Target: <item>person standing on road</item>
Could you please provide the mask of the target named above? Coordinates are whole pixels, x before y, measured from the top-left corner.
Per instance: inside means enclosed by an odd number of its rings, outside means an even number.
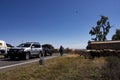
[[[60,45],[59,51],[61,56],[62,56],[64,52],[64,48],[61,46]]]

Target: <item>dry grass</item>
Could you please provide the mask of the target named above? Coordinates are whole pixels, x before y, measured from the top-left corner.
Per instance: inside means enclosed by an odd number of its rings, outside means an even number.
[[[71,58],[75,57],[78,57],[80,55],[78,54],[71,54],[66,56],[67,57],[73,57]]]
[[[105,66],[107,62],[106,62],[104,58],[96,58],[93,60],[88,59],[84,59],[84,58],[78,55],[69,55],[67,56],[63,56],[61,57],[48,60],[45,61],[45,65],[39,65],[39,63],[35,63],[24,66],[20,68],[17,68],[13,70],[11,70],[4,72],[0,72],[0,80],[106,80],[102,78],[101,78],[103,74],[102,71],[103,66]]]

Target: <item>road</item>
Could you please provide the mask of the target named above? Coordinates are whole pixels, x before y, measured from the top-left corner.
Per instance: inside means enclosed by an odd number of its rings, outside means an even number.
[[[24,65],[30,63],[39,61],[39,58],[33,58],[29,60],[22,60],[18,59],[14,60],[10,60],[9,58],[0,58],[0,70],[1,70],[14,67],[17,66]],[[58,55],[60,54],[56,53],[51,56],[46,56],[45,59],[49,59],[52,58],[60,56]]]

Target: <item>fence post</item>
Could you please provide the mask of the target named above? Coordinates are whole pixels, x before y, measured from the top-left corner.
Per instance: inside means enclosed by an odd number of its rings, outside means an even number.
[[[44,53],[45,53],[44,49],[42,49],[41,54],[40,60],[39,61],[40,65],[44,65],[45,64],[44,57]]]

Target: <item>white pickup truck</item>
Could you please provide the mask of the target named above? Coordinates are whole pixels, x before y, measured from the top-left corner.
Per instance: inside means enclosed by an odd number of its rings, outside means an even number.
[[[8,57],[8,52],[9,50],[12,46],[4,41],[2,40],[0,40],[0,54],[3,55],[5,56],[3,57]]]

